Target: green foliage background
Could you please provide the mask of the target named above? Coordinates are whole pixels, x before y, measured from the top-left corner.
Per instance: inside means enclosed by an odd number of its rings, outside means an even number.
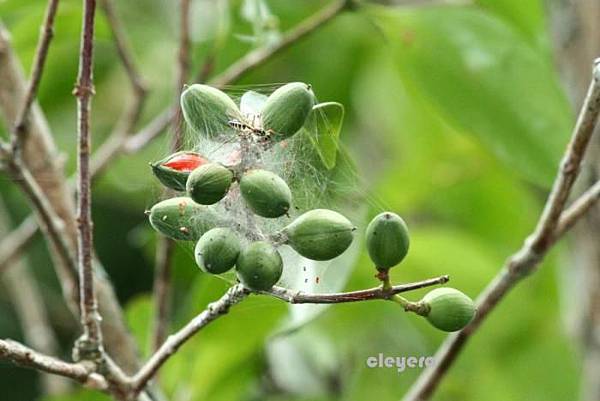
[[[397,8],[370,5],[359,12],[345,14],[243,79],[239,84],[303,81],[311,83],[321,101],[338,101],[346,105],[346,121],[340,138],[355,159],[366,191],[374,200],[370,205],[370,216],[389,208],[405,217],[411,230],[411,252],[402,266],[393,270],[393,282],[405,282],[449,273],[452,285],[475,297],[534,226],[574,118],[557,79],[541,1],[479,0],[468,6]],[[334,306],[291,335],[272,337],[289,310],[279,301],[254,297],[202,332],[165,366],[160,379],[171,400],[397,400],[408,389],[420,370],[367,369],[366,357],[382,353],[387,356],[430,356],[444,336],[417,317],[404,314],[396,304],[377,302]],[[569,268],[556,250],[536,275],[522,284],[501,304],[468,347],[436,395],[436,400],[572,400],[578,393],[580,359],[574,339],[568,336],[561,314],[561,281]],[[151,309],[151,287],[155,236],[142,214],[161,194],[146,164],[166,154],[165,136],[139,154],[120,158],[94,187],[95,236],[98,253],[116,286],[119,297],[127,306],[128,321],[147,356]],[[175,2],[164,0],[118,2],[138,61],[152,91],[143,121],[147,121],[173,99],[177,34]],[[67,154],[67,171],[74,171],[75,101],[71,93],[76,74],[81,9],[78,0],[61,1],[56,31],[39,97],[61,149]],[[255,15],[253,24],[240,17],[241,1],[194,1],[194,66],[199,66],[207,52],[217,51],[217,72],[257,44],[269,42],[279,31],[265,27]],[[95,61],[94,142],[100,144],[129,98],[126,78],[115,54],[108,28],[100,12],[97,27],[97,53]],[[175,262],[175,330],[225,290],[223,281],[199,273],[187,248],[180,247]],[[27,69],[33,55],[45,2],[38,0],[0,0],[0,17],[12,33],[14,45]],[[64,308],[42,239],[38,237],[28,259],[41,281],[53,322],[68,355],[68,345],[77,335],[77,325]],[[1,398],[13,401],[40,398],[35,373],[1,363],[0,372]],[[280,31],[284,31],[323,6],[322,1],[267,1]],[[5,293],[0,290],[0,337],[23,337]],[[376,284],[366,253],[361,255],[345,288],[362,288]],[[0,175],[0,192],[8,201],[16,223],[30,211],[19,193]],[[44,400],[104,399],[103,395],[78,393]],[[216,4],[229,5],[220,13]],[[416,300],[422,292],[410,294]]]

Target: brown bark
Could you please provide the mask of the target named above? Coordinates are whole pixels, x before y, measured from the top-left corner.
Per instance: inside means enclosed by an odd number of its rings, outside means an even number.
[[[600,400],[600,208],[594,207],[587,214],[576,229],[572,249],[573,261],[569,272],[573,306],[568,308],[574,332],[581,341],[583,361],[581,400],[590,401]],[[549,2],[556,58],[566,88],[574,108],[578,108],[583,95],[592,60],[600,56],[600,3],[596,0],[562,0]],[[600,178],[600,138],[597,132],[589,149],[589,162],[581,179],[581,186],[587,187]]]
[[[60,161],[61,157],[53,140],[49,126],[39,106],[35,102],[26,123],[26,134],[22,152],[23,160],[46,195],[56,214],[63,220],[66,236],[73,249],[76,249],[75,205]],[[103,317],[102,327],[107,350],[126,371],[133,372],[138,364],[135,344],[124,324],[122,313],[112,286],[107,279],[96,274],[96,283],[101,313]],[[20,106],[23,102],[26,95],[26,80],[21,66],[10,45],[9,33],[0,25],[0,110],[7,124],[13,124],[18,115]],[[73,279],[73,274],[61,259],[53,255],[54,264],[66,297],[72,311],[77,313],[78,285]]]

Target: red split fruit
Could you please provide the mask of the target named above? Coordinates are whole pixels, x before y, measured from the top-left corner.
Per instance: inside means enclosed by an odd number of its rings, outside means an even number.
[[[172,154],[161,160],[151,164],[152,170],[154,174],[164,186],[177,191],[185,191],[187,179],[191,172],[195,169],[209,162],[209,161],[197,152],[183,151]]]

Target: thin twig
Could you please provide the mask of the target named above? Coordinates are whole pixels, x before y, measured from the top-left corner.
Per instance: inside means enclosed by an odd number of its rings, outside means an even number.
[[[187,81],[191,64],[190,55],[190,12],[191,0],[180,0],[180,19],[179,24],[180,28],[179,39],[179,48],[177,61],[177,72],[175,92],[176,95],[174,103],[178,105],[182,89]],[[173,121],[174,134],[172,138],[171,146],[171,150],[175,152],[181,149],[183,139],[181,121],[182,114],[180,108],[177,108]]]
[[[49,48],[50,43],[54,35],[54,22],[58,7],[59,0],[49,0],[47,6],[43,23],[40,31],[40,35],[37,46],[32,69],[23,105],[15,121],[12,142],[12,152],[19,152],[24,138],[29,111],[34,102],[42,76]]]
[[[249,293],[243,286],[238,284],[230,288],[221,298],[210,305],[175,334],[169,336],[157,351],[152,356],[148,361],[132,379],[132,386],[135,391],[139,391],[144,388],[150,379],[155,375],[158,370],[179,348],[183,344],[196,333],[208,324],[229,311],[230,307],[242,301]]]
[[[158,237],[157,242],[154,281],[153,289],[154,307],[154,316],[151,349],[154,353],[164,342],[169,329],[171,274],[171,262],[175,249],[173,241],[162,237]]]
[[[562,214],[557,227],[555,235],[559,237],[572,228],[576,222],[594,206],[595,206],[600,198],[600,180],[593,185],[571,204]]]
[[[286,34],[277,42],[250,52],[229,66],[223,73],[208,81],[210,85],[221,87],[233,83],[247,73],[261,66],[278,54],[293,44],[301,40],[318,29],[324,26],[335,17],[352,6],[353,2],[346,0],[339,0],[300,23]],[[148,144],[165,130],[179,105],[172,105],[151,121],[148,127],[130,137],[123,146],[126,153],[134,153]]]
[[[91,189],[90,166],[91,132],[90,124],[91,104],[91,99],[94,93],[93,82],[93,46],[96,0],[84,0],[84,6],[78,78],[74,94],[77,98],[78,110],[78,160],[77,203],[78,255],[81,321],[84,331],[82,339],[85,344],[85,351],[96,353],[102,349],[102,340],[100,324],[101,319],[99,314],[94,285],[94,277],[92,261],[93,245],[93,235],[91,211]],[[79,355],[85,358],[84,354]]]
[[[97,178],[121,152],[122,146],[124,142],[127,138],[127,134],[133,129],[139,120],[146,97],[146,95],[139,95],[134,92],[134,98],[131,103],[122,114],[119,120],[108,137],[93,154],[90,163],[90,173],[92,180]]]
[[[65,225],[61,218],[57,215],[45,194],[31,174],[28,168],[23,164],[19,155],[6,151],[8,157],[4,160],[14,180],[20,187],[30,201],[45,229],[50,242],[57,252],[64,264],[69,267],[68,271],[74,276],[77,269],[77,265],[75,257],[72,253],[70,244],[67,241],[64,231]]]
[[[295,28],[287,34],[282,37],[280,41],[272,45],[259,48],[247,54],[243,58],[229,67],[217,77],[209,82],[213,85],[219,87],[226,85],[237,80],[243,76],[248,72],[261,65],[267,60],[271,59],[275,55],[286,49],[292,44],[297,42],[324,25],[342,12],[348,9],[354,3],[347,0],[338,0],[301,23]]]
[[[477,330],[493,309],[518,282],[535,270],[551,247],[581,215],[576,202],[573,209],[564,210],[574,182],[577,177],[586,149],[594,130],[600,111],[600,66],[596,60],[590,86],[576,125],[545,207],[535,231],[525,242],[521,249],[510,257],[501,270],[480,295],[477,300],[477,313],[472,322],[461,331],[447,337],[434,356],[434,363],[423,372],[403,399],[413,401],[429,399],[470,338]],[[589,201],[598,197],[594,194]]]
[[[147,92],[147,86],[138,70],[133,58],[133,53],[125,32],[123,25],[117,15],[113,0],[100,0],[100,5],[110,27],[118,54],[121,61],[136,95],[142,98]]]
[[[152,350],[156,351],[164,341],[169,328],[170,316],[171,284],[171,278],[172,260],[174,255],[175,245],[174,241],[164,236],[158,236],[154,281],[154,309],[155,313],[153,325],[152,342]],[[179,14],[180,18],[179,49],[178,53],[175,90],[175,105],[179,102],[182,90],[188,78],[190,66],[190,12],[191,0],[180,0]],[[182,117],[181,109],[177,108],[172,121],[173,136],[171,142],[171,151],[175,152],[181,150],[183,144]]]
[[[220,299],[210,305],[175,334],[171,335],[151,357],[148,361],[132,379],[132,387],[137,390],[142,389],[168,359],[176,352],[179,347],[205,326],[228,312],[230,307],[240,302],[249,295],[250,291],[244,288],[240,283],[229,289]],[[262,292],[262,294],[268,295],[293,304],[306,303],[320,304],[325,303],[340,303],[378,299],[383,300],[391,299],[393,295],[426,287],[446,283],[449,279],[448,275],[418,282],[394,286],[389,290],[384,290],[380,287],[357,291],[341,293],[321,294],[310,294],[297,292],[281,287],[274,287],[269,291]]]
[[[286,288],[274,286],[272,289],[263,293],[277,298],[292,304],[329,304],[353,302],[373,300],[385,300],[390,299],[393,295],[431,286],[448,283],[449,279],[449,275],[444,275],[439,277],[418,282],[392,286],[389,290],[385,290],[380,286],[368,289],[349,292],[322,294],[313,294],[293,291]]]
[[[82,383],[88,387],[100,390],[104,390],[109,386],[102,376],[93,372],[93,366],[89,366],[84,363],[69,363],[50,356],[44,355],[29,348],[17,342],[10,340],[0,340],[0,358],[5,358],[20,366],[66,377]]]
[[[75,206],[71,190],[64,176],[61,160],[51,132],[40,107],[34,103],[28,120],[26,140],[23,144],[22,155],[22,162],[27,168],[56,214],[64,224],[64,240],[69,246],[71,254],[75,255],[77,232],[75,217]],[[98,294],[104,319],[103,325],[107,347],[122,366],[126,366],[129,373],[137,368],[138,361],[135,344],[124,323],[122,311],[110,282],[106,276],[100,273],[101,265],[96,276]],[[4,27],[0,22],[0,110],[9,126],[13,126],[25,97],[27,82],[23,75],[21,66],[10,44],[10,36]],[[51,254],[67,306],[74,315],[79,315],[79,297],[76,264],[68,263],[54,244],[54,239],[45,231],[45,237],[49,241]],[[18,175],[13,175],[16,184],[21,185]],[[44,229],[45,223],[40,220],[39,225]]]
[[[144,101],[147,95],[147,88],[133,60],[132,52],[122,26],[116,14],[112,0],[102,0],[101,4],[106,15],[108,24],[112,31],[116,49],[126,72],[134,92],[134,97],[131,104],[124,113],[110,135],[94,153],[90,162],[90,172],[92,179],[100,175],[109,164],[120,152],[127,133],[132,131],[140,116]],[[28,245],[39,228],[34,216],[30,215],[12,232],[4,238],[0,245],[0,272],[7,268],[11,263]],[[17,128],[25,125],[16,123]],[[31,94],[31,85],[27,92]],[[42,32],[46,32],[46,28],[42,28]],[[36,60],[42,60],[39,56]]]
[[[0,273],[1,273],[10,266],[13,261],[20,255],[29,244],[38,230],[39,226],[34,215],[32,214],[22,221],[15,229],[5,236],[3,240],[0,244]]]
[[[136,153],[145,147],[157,137],[162,134],[172,121],[178,109],[178,105],[171,105],[153,119],[144,127],[132,135],[123,142],[121,147],[122,151],[128,154]]]
[[[195,82],[202,83],[206,82],[212,74],[216,65],[216,53],[214,49],[208,52],[204,59],[201,66],[198,70],[197,74],[195,78]]]
[[[26,343],[45,354],[56,354],[58,350],[58,343],[47,313],[47,307],[42,296],[42,292],[40,287],[31,271],[31,268],[26,257],[15,260],[15,266],[0,277],[0,281],[4,283],[5,290],[9,297],[22,330]],[[64,378],[48,374],[41,374],[40,381],[44,392],[48,394],[58,394],[65,393],[68,388],[68,384]],[[8,231],[10,226],[8,211],[2,199],[0,197],[0,236]]]
[[[101,0],[100,4],[112,33],[113,39],[117,53],[126,73],[133,92],[133,98],[130,104],[125,110],[109,136],[97,150],[93,153],[90,165],[90,174],[92,179],[101,173],[120,152],[127,135],[134,129],[141,115],[148,91],[147,86],[134,60],[133,52],[130,45],[123,25],[116,12],[113,0]]]

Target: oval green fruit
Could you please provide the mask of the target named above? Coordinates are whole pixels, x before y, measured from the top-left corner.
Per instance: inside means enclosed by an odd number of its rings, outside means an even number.
[[[212,139],[216,138],[224,133],[231,133],[228,123],[232,120],[241,120],[241,114],[235,102],[226,94],[220,90],[211,86],[199,84],[193,84],[185,89],[181,96],[181,105],[184,118],[187,123],[194,131]]]
[[[421,301],[427,306],[429,310],[425,317],[434,327],[447,332],[451,332],[461,330],[475,317],[476,309],[473,302],[467,295],[453,288],[437,288],[426,294]]]
[[[149,219],[151,224],[154,229],[168,237],[177,240],[197,241],[205,232],[215,227],[218,221],[218,216],[211,210],[205,206],[197,204],[187,197],[176,197],[159,202],[152,207],[149,212]]]
[[[221,200],[227,193],[234,177],[232,172],[222,165],[214,163],[207,163],[194,170],[189,176],[186,185],[187,194],[197,203],[205,205],[213,204]]]
[[[264,105],[262,113],[262,121],[264,129],[271,132],[273,139],[278,141],[290,137],[296,133],[304,124],[311,111],[315,101],[314,95],[309,85],[299,82],[294,82],[282,86],[273,92],[268,98]]]
[[[268,218],[274,218],[279,217],[287,213],[291,206],[292,196],[290,189],[284,180],[276,174],[265,170],[255,169],[247,172],[243,175],[240,181],[240,191],[244,199],[252,211],[257,215]]]
[[[394,213],[390,212],[383,212],[375,217],[369,224],[366,231],[366,243],[369,255],[378,270],[386,270],[396,265],[402,261],[408,252],[409,246],[409,236],[407,226],[401,217]]]
[[[239,280],[248,288],[255,291],[264,291],[270,289],[281,277],[283,269],[283,262],[279,253],[274,246],[267,242],[261,241],[251,243],[246,249],[242,250],[237,260],[236,269]]]
[[[214,228],[204,234],[197,243],[195,249],[195,259],[198,266],[205,272],[213,274],[221,274],[231,269],[236,263],[240,250],[240,242],[238,237],[235,232],[228,228]]]
[[[353,239],[353,232],[355,228],[347,218],[340,214],[334,211],[325,209],[316,209],[307,212],[300,216],[289,225],[285,227],[283,231],[287,238],[287,243],[302,256],[310,259],[323,261],[332,259],[342,254],[350,245]]]

